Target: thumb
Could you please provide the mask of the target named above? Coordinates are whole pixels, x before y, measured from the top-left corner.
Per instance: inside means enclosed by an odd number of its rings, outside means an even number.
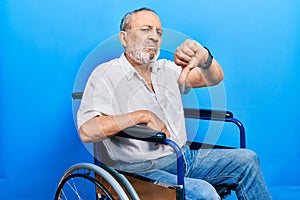
[[[167,128],[165,125],[161,131],[165,133],[166,134],[166,138],[169,139],[170,137],[170,133]]]
[[[190,73],[191,69],[189,66],[189,65],[183,68],[179,78],[179,81],[178,82],[180,86],[184,85],[185,82],[187,78],[189,73]]]

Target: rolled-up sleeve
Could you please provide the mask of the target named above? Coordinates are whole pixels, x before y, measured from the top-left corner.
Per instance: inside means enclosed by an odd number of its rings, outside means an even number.
[[[77,115],[77,123],[78,129],[87,121],[92,118],[96,116],[111,113],[111,92],[108,88],[107,83],[103,77],[102,70],[98,70],[103,66],[100,65],[93,71],[85,87],[85,88]]]

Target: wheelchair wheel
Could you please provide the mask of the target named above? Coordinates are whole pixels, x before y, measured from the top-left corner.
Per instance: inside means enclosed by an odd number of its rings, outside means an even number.
[[[55,200],[72,200],[76,199],[81,200],[112,200],[119,199],[126,200],[132,199],[124,190],[117,180],[108,172],[102,168],[96,165],[89,163],[79,163],[69,168],[65,173],[61,179],[57,188],[55,196]]]

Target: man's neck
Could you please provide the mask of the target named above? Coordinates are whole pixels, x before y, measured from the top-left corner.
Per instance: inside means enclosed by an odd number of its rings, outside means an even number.
[[[133,66],[140,76],[144,78],[147,82],[150,82],[151,80],[150,75],[151,77],[151,65],[152,65],[151,63],[141,64],[136,62],[129,56],[125,54],[125,56],[129,63]]]
[[[151,77],[152,63],[141,64],[137,63],[131,58],[125,54],[125,56],[128,61],[135,69],[139,75],[141,77],[146,81],[147,85],[147,86],[151,91],[155,92],[153,87]]]

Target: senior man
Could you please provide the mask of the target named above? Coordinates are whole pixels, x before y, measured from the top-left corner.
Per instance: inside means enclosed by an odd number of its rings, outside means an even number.
[[[174,57],[174,62],[164,59],[158,59],[163,31],[160,20],[155,11],[147,8],[141,8],[128,13],[123,18],[121,22],[119,37],[121,43],[124,48],[124,53],[118,58],[99,65],[92,73],[86,85],[77,118],[80,137],[83,142],[93,142],[102,141],[110,157],[114,162],[114,167],[125,171],[137,173],[144,176],[172,184],[176,184],[176,157],[172,149],[166,146],[113,136],[122,130],[131,126],[142,124],[154,130],[165,132],[168,138],[172,139],[180,145],[183,151],[186,168],[185,176],[186,192],[186,198],[191,200],[200,199],[221,199],[212,185],[225,184],[235,189],[238,199],[271,199],[264,181],[257,155],[252,150],[242,149],[213,149],[205,156],[201,155],[199,150],[190,150],[186,143],[187,139],[181,97],[181,93],[186,93],[192,88],[203,87],[215,85],[222,81],[224,75],[221,67],[212,55],[209,50],[194,40],[186,40],[176,50]]]

